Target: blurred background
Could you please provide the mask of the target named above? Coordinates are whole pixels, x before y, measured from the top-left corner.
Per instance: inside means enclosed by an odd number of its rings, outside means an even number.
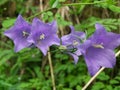
[[[50,69],[47,57],[42,55],[41,51],[36,48],[30,48],[24,49],[17,53],[14,52],[14,45],[12,41],[10,39],[3,35],[4,31],[10,28],[14,23],[18,15],[21,14],[27,21],[31,23],[32,19],[35,17],[41,18],[40,19],[45,22],[50,22],[54,20],[54,19],[57,20],[58,28],[58,33],[59,37],[60,37],[69,33],[70,33],[69,25],[73,25],[77,31],[83,31],[87,33],[88,37],[93,33],[95,29],[94,25],[96,24],[94,23],[99,23],[103,24],[108,31],[111,31],[116,33],[120,33],[120,0],[1,0],[0,3],[0,90],[52,90],[52,85],[50,73]],[[69,55],[58,52],[51,52],[54,71],[55,79],[57,90],[81,90],[81,89],[88,81],[91,78],[89,74],[85,63],[83,57],[80,57],[78,64],[75,65],[73,62],[73,58]],[[120,57],[117,57],[117,59],[116,66],[112,69],[105,69],[88,88],[87,90],[120,90]],[[50,48],[52,49],[50,50],[54,50],[54,46]],[[119,46],[116,50],[116,51],[120,49]]]

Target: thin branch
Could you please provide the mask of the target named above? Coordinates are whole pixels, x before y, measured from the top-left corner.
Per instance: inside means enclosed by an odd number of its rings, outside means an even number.
[[[95,79],[105,68],[106,67],[102,67],[90,80],[88,82],[82,89],[82,90],[86,90],[87,88]],[[120,53],[120,49],[115,55],[117,57]]]
[[[52,80],[53,90],[56,90],[55,81],[53,68],[51,56],[50,50],[49,48],[48,54],[48,58],[50,67],[50,71]]]
[[[100,2],[96,2],[86,3],[73,3],[67,4],[63,4],[63,6],[71,6],[84,5],[90,5],[102,3],[105,3],[105,1],[98,1]]]
[[[37,16],[43,13],[51,10],[55,8],[49,8],[45,10],[37,13],[27,18],[27,20],[28,20]]]

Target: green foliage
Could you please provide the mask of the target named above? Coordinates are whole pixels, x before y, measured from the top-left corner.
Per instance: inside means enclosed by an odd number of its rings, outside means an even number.
[[[60,8],[61,5],[60,2],[64,2],[66,0],[50,0],[49,3],[52,8]]]
[[[0,6],[6,3],[7,2],[9,1],[7,0],[3,0],[0,2]]]
[[[9,18],[11,19],[4,20],[2,24],[3,28],[8,28],[13,25],[16,20],[16,19]]]

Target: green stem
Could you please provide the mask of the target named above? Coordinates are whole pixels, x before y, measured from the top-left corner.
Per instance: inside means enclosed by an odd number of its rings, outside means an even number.
[[[84,5],[89,5],[94,4],[105,3],[105,1],[99,1],[99,2],[87,3],[75,3],[67,4],[63,4],[63,6],[71,6]]]
[[[27,20],[28,20],[37,16],[43,13],[51,10],[55,8],[49,8],[41,12],[39,12],[27,18]]]
[[[95,79],[105,68],[106,67],[103,67],[92,77],[82,89],[82,90],[86,90],[87,88]],[[115,55],[117,57],[120,53],[120,49]]]
[[[52,80],[53,90],[56,90],[55,81],[53,68],[51,56],[50,50],[49,48],[48,54],[48,58],[50,67],[50,71]]]
[[[105,3],[105,1],[98,1],[100,2],[87,3],[76,3],[66,4],[62,4],[61,7],[67,6],[71,6],[84,5],[89,5],[94,4]],[[43,13],[51,10],[55,8],[49,8],[41,12],[39,12],[27,18],[27,20],[28,20],[37,16]]]

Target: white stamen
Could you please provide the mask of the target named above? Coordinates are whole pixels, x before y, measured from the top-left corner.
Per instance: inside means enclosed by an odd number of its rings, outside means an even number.
[[[75,46],[79,44],[76,40],[73,40],[73,45]]]
[[[104,49],[104,47],[100,44],[96,45],[98,44],[94,45],[93,46],[93,47],[98,48]]]
[[[43,39],[45,39],[45,35],[43,34],[41,34],[40,37],[41,41]]]
[[[23,34],[23,36],[29,35],[30,34],[24,31],[22,32]]]

